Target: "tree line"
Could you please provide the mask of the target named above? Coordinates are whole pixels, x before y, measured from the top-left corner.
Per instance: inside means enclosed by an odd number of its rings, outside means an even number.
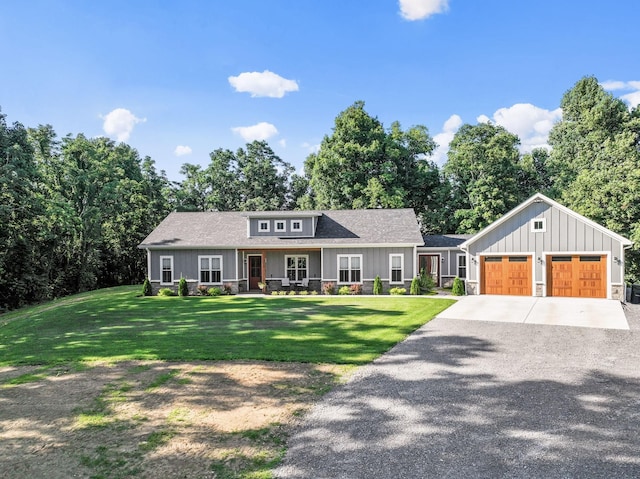
[[[358,101],[336,116],[333,131],[324,137],[318,152],[307,156],[302,176],[290,164],[278,157],[264,140],[249,143],[236,151],[216,148],[206,166],[185,163],[181,170],[183,181],[171,182],[149,157],[141,158],[135,148],[104,138],[88,138],[80,134],[59,139],[50,125],[26,128],[18,122],[8,126],[4,114],[0,116],[0,310],[96,288],[142,282],[147,258],[136,246],[171,211],[206,211],[377,208],[414,208],[424,233],[474,233],[539,191],[633,241],[640,242],[640,109],[629,109],[623,102],[605,91],[594,77],[584,77],[561,98],[563,117],[552,129],[549,138],[550,149],[537,149],[523,155],[519,150],[520,138],[494,123],[464,124],[454,135],[445,164],[439,167],[431,158],[437,146],[426,127],[420,125],[404,130],[397,121],[387,128]],[[640,255],[632,251],[626,268],[630,280],[640,279]]]

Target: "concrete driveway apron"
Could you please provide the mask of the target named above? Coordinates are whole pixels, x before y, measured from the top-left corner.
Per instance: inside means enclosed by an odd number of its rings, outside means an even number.
[[[358,370],[348,383],[329,393],[306,417],[289,442],[285,462],[274,472],[277,478],[319,479],[324,478],[406,478],[640,478],[640,333],[634,322],[631,331],[507,322],[448,319],[440,315],[376,361]]]
[[[531,297],[509,296],[477,295],[465,297],[439,315],[443,318],[473,320],[507,322],[569,326],[612,329],[629,329],[621,303],[615,300],[579,298]]]

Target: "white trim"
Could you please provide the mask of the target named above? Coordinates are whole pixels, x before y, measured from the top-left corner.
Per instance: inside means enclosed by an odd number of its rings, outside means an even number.
[[[238,249],[235,249],[235,267],[234,265],[235,272],[235,276],[234,281],[237,282],[239,281],[238,268]]]
[[[458,253],[456,256],[456,269],[454,277],[458,277],[465,280],[467,279],[468,275],[469,268],[467,258],[465,253]],[[460,265],[460,260],[461,256],[465,258],[465,275],[466,276],[462,277],[459,275]]]
[[[270,231],[270,220],[258,220],[257,223],[257,232],[260,233],[269,233]],[[265,229],[262,228],[263,225],[267,225]]]
[[[607,274],[606,299],[611,299],[612,279],[611,281],[612,262],[611,251],[542,251],[541,255],[542,261],[543,297],[547,297],[547,260],[548,256],[606,256],[607,268],[606,266]]]
[[[146,249],[147,255],[147,278],[150,280],[148,281],[152,281],[151,274],[152,276],[152,265],[151,252],[148,248]]]
[[[277,232],[287,232],[286,224],[286,220],[280,219],[275,219],[274,222],[274,231]],[[282,228],[278,228],[279,225],[282,225]]]
[[[303,255],[289,254],[284,256],[284,278],[288,278],[287,272],[288,268],[287,261],[288,258],[296,258],[296,266],[295,268],[296,272],[296,276],[299,270],[302,271],[297,266],[297,258],[302,257],[306,259],[306,267],[303,269],[306,273],[306,278],[309,279],[309,255]],[[299,281],[298,279],[294,279],[291,281]]]
[[[219,285],[223,284],[224,280],[223,275],[223,255],[198,255],[198,283],[205,285]],[[199,281],[201,280],[201,274],[203,270],[201,268],[201,259],[209,259],[209,267],[210,279],[212,279],[214,270],[212,266],[212,259],[219,259],[220,269],[219,267],[220,275],[220,281],[216,282],[212,281],[206,282]]]
[[[324,281],[324,248],[321,248],[320,252],[321,256],[320,261],[321,259],[321,263],[320,280],[321,282]]]
[[[293,232],[302,232],[304,228],[303,219],[299,219],[295,218],[297,219],[291,219],[290,222],[290,231]],[[295,228],[294,225],[295,222],[299,223],[299,228]]]
[[[159,257],[160,269],[160,285],[173,285],[174,283],[175,278],[174,269],[174,257],[172,256],[164,255]],[[164,273],[163,265],[163,261],[164,259],[168,259],[170,260],[171,268],[170,267],[171,275],[171,282],[163,282],[163,271]]]
[[[400,253],[389,253],[389,274],[388,278],[389,284],[404,284],[404,254]],[[393,274],[393,269],[392,265],[393,257],[400,257],[400,270],[402,281],[392,281]]]
[[[337,284],[363,284],[363,271],[364,267],[363,262],[363,254],[336,254],[337,268],[337,273],[338,277]],[[340,282],[340,259],[344,257],[348,258],[348,264],[349,278],[351,278],[351,274],[354,270],[351,265],[351,259],[355,257],[359,257],[360,261],[360,269],[359,267],[360,275],[360,281],[354,281]]]
[[[282,249],[285,247],[292,250],[301,249],[338,249],[349,248],[353,249],[360,248],[412,248],[416,246],[416,243],[364,243],[360,244],[356,243],[334,243],[330,244],[322,243],[295,244],[282,241],[281,243],[275,244],[260,244],[259,242],[254,244],[232,244],[228,245],[212,244],[208,245],[204,244],[199,245],[177,246],[159,246],[142,244],[138,246],[139,249],[162,250],[183,250],[206,249],[229,250],[235,249],[250,250],[255,250]],[[296,236],[291,239],[298,239],[311,238],[310,236]],[[259,241],[263,238],[253,238]],[[442,247],[438,250],[442,251]]]
[[[530,231],[533,233],[545,233],[546,231],[546,218],[542,217],[535,217],[537,218],[532,218],[530,221]],[[536,228],[536,223],[541,223],[541,224],[540,228]]]
[[[469,246],[488,233],[507,221],[530,205],[536,202],[544,202],[551,206],[556,208],[565,213],[620,242],[625,245],[629,246],[633,245],[633,242],[566,207],[540,193],[537,193],[486,227],[475,235],[464,242],[460,245],[460,249],[467,250]]]

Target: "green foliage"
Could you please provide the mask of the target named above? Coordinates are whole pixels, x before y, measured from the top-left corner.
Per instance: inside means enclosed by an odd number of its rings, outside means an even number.
[[[410,287],[410,294],[413,295],[420,295],[421,293],[420,282],[420,278],[416,276],[412,280]]]
[[[185,297],[189,295],[189,291],[187,281],[184,277],[181,277],[179,281],[178,288],[178,295],[182,297]]]
[[[420,270],[419,281],[419,286],[421,294],[432,294],[436,286],[436,283],[432,276],[426,273],[424,268]]]
[[[197,286],[197,291],[200,296],[208,296],[209,294],[208,290],[210,289],[205,285],[201,285],[203,284]]]
[[[226,296],[216,298],[200,297],[188,302],[177,298],[139,298],[139,285],[95,291],[3,315],[4,324],[0,330],[0,342],[3,346],[0,366],[20,364],[52,364],[69,361],[155,359],[168,361],[235,360],[245,359],[321,363],[361,364],[372,360],[449,306],[453,301],[424,299],[418,302],[409,298],[390,301],[384,297],[362,296],[311,296],[297,298],[293,309],[291,298]],[[158,384],[167,377],[164,370],[150,384]],[[132,335],[130,331],[144,329],[145,334]]]
[[[175,292],[172,289],[168,288],[160,288],[158,292],[158,296],[165,296],[163,297],[175,296]]]
[[[296,291],[292,289],[292,291],[291,289],[288,293],[288,295],[293,296],[294,296],[298,293]]]
[[[363,285],[355,283],[357,284],[351,284],[349,288],[351,296],[352,295],[358,295],[362,294],[362,286]]]
[[[383,292],[383,287],[381,279],[379,275],[377,275],[374,280],[373,287],[373,294],[376,295],[381,295]]]
[[[217,287],[212,287],[207,290],[209,296],[216,297],[222,295],[223,292],[221,288]]]
[[[351,294],[351,291],[350,286],[345,285],[345,286],[340,287],[338,290],[338,294],[341,295],[347,295]]]
[[[390,295],[405,295],[406,293],[406,288],[400,287],[394,287],[389,290]]]
[[[323,294],[328,295],[334,295],[336,286],[335,283],[331,282],[327,282],[322,285]]]
[[[304,296],[308,296],[310,294],[308,290],[301,290],[299,293],[299,295]]]
[[[145,296],[152,296],[152,289],[151,284],[148,278],[145,278],[142,288],[142,295]]]
[[[452,295],[459,296],[465,295],[465,289],[463,280],[458,277],[455,277],[452,287]]]

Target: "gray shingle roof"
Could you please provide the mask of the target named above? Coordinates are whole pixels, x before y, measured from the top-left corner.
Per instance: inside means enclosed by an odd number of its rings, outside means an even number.
[[[138,247],[144,248],[163,248],[232,247],[246,248],[257,247],[288,247],[332,245],[397,244],[421,245],[423,241],[413,209],[374,209],[370,210],[336,210],[320,211],[315,238],[281,238],[274,236],[247,237],[247,212],[176,212],[169,214]]]
[[[443,235],[425,235],[423,238],[425,247],[457,247],[465,241],[473,236],[472,234],[447,234]]]

